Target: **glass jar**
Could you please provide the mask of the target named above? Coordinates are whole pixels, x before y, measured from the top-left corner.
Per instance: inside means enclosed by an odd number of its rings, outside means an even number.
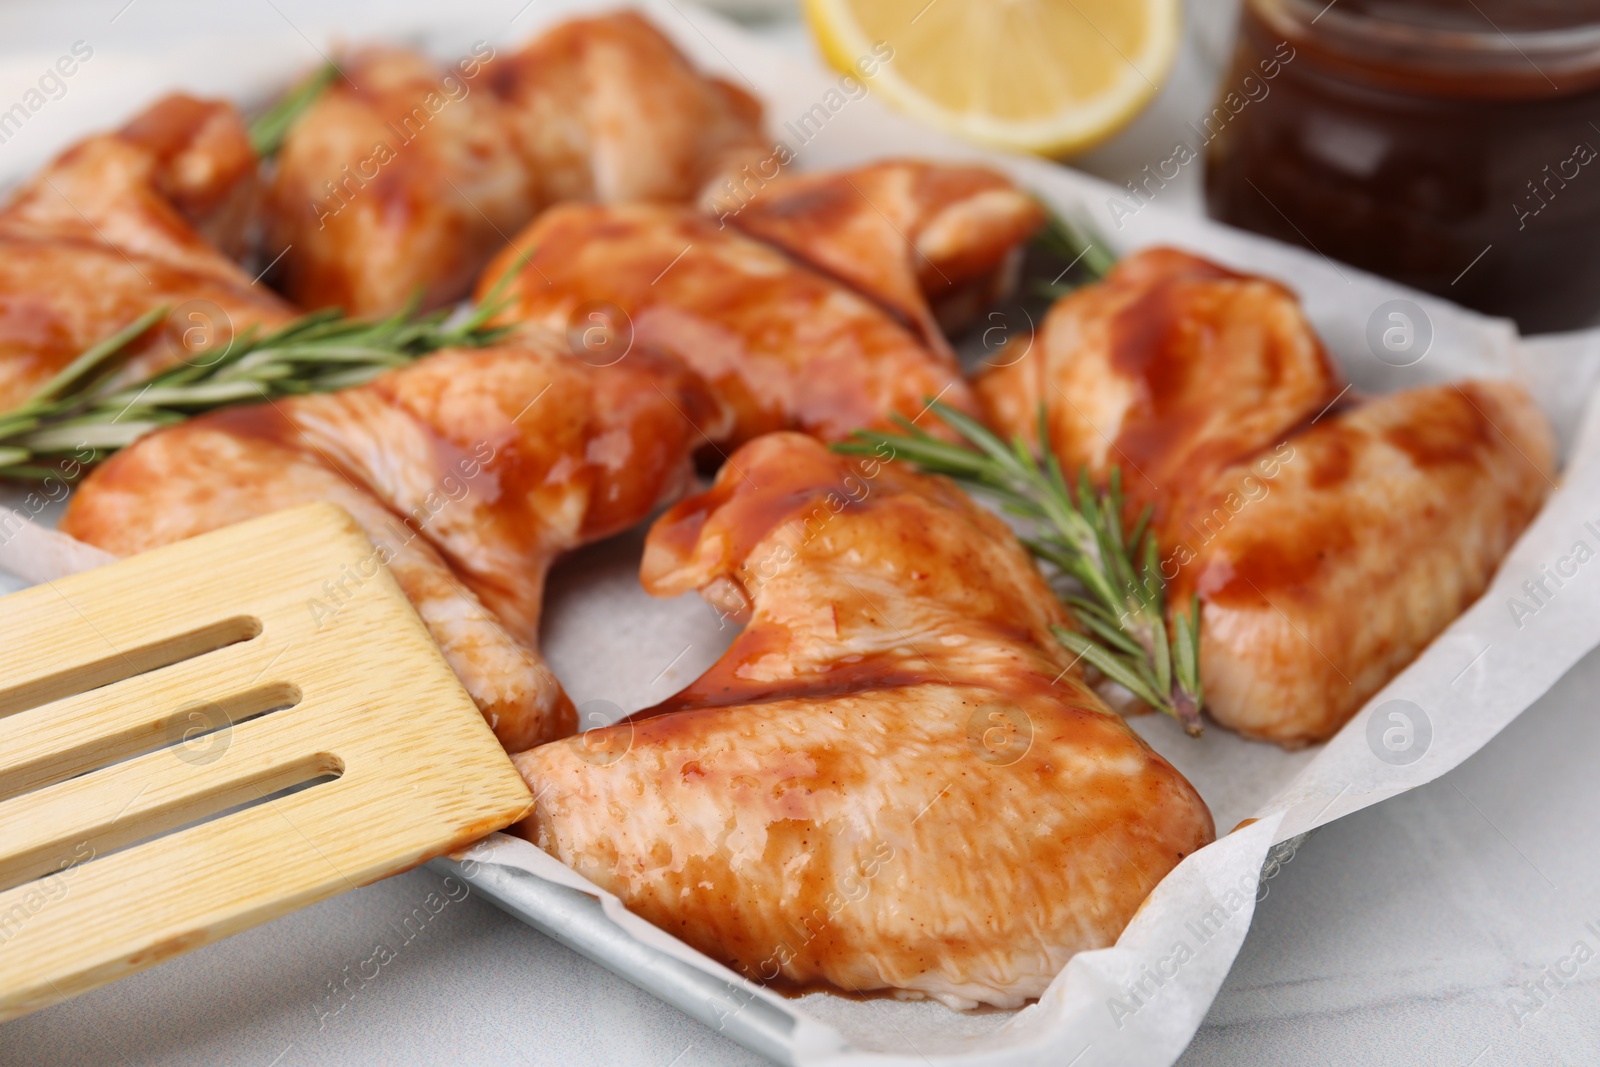
[[[1243,0],[1240,41],[1216,108],[1207,118],[1207,210],[1222,221],[1285,240],[1477,309],[1514,318],[1525,333],[1573,328],[1600,321],[1600,0]]]

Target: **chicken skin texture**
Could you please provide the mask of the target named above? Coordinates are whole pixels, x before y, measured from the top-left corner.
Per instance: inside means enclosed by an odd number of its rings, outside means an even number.
[[[512,752],[565,734],[576,725],[572,705],[536,652],[542,594],[547,568],[559,553],[631,526],[687,486],[693,431],[683,414],[710,404],[697,380],[669,361],[638,351],[625,364],[596,370],[573,358],[553,339],[527,333],[518,345],[442,351],[358,388],[222,411],[148,435],[94,471],[72,498],[60,527],[73,536],[123,556],[297,504],[324,500],[344,506],[374,540],[377,560],[387,564],[502,743]],[[334,618],[355,574],[329,582],[327,603],[310,606],[322,618]]]
[[[312,307],[337,306],[357,315],[389,314],[420,293],[424,307],[440,307],[466,295],[487,260],[543,206],[563,200],[691,202],[714,175],[764,154],[760,104],[740,90],[699,73],[660,32],[635,13],[563,22],[509,56],[494,58],[484,46],[448,69],[412,50],[373,47],[340,58],[341,76],[291,128],[281,150],[271,192],[266,257],[283,253],[275,283],[296,302]]]
[[[395,48],[370,48],[339,58],[342,74],[292,126],[279,153],[269,201],[269,226],[264,256],[279,258],[275,283],[296,302],[309,307],[336,306],[359,315],[388,315],[419,294],[425,307],[441,306],[465,296],[484,263],[535,212],[534,181],[511,136],[508,109],[485,86],[480,62],[471,58],[449,71],[416,52]]]
[[[638,201],[692,203],[719,176],[766,157],[773,150],[763,134],[761,105],[751,95],[723,80],[701,74],[661,32],[638,13],[623,11],[560,23],[512,54],[492,61],[485,73],[495,92],[510,105],[513,134],[530,168],[541,206],[569,199],[613,203]]]
[[[1186,603],[1197,593],[1202,607],[1201,667],[1210,715],[1231,729],[1293,748],[1327,739],[1477,598],[1552,489],[1554,441],[1545,418],[1522,388],[1511,382],[1480,380],[1392,393],[1318,421],[1265,461],[1222,470],[1176,521],[1163,549],[1173,603]]]
[[[175,95],[157,102],[118,131],[90,137],[62,153],[0,209],[0,411],[20,404],[81,353],[159,305],[174,308],[166,328],[154,328],[130,346],[129,376],[144,376],[256,325],[269,329],[293,318],[293,309],[249,277],[221,250],[242,251],[256,198],[256,159],[239,115],[230,104]]]
[[[1271,281],[1244,276],[1173,249],[1156,249],[1127,257],[1104,281],[1064,297],[1052,310],[1036,346],[1015,363],[988,373],[976,388],[996,427],[1035,441],[1039,404],[1046,406],[1049,446],[1068,471],[1086,469],[1100,482],[1119,465],[1132,516],[1150,505],[1173,610],[1201,601],[1201,669],[1208,710],[1217,723],[1292,748],[1328,739],[1483,591],[1501,559],[1540,507],[1551,485],[1553,447],[1549,427],[1522,389],[1505,382],[1472,382],[1364,400],[1347,394],[1292,294]]]
[[[961,330],[989,305],[1015,289],[1024,244],[1046,220],[1040,204],[991,168],[890,159],[847,171],[800,175],[761,185],[747,201],[748,181],[726,180],[718,218],[872,297],[918,331],[927,345],[947,349],[946,333]]]
[[[515,829],[657,925],[756,980],[937,999],[953,1006],[1018,1006],[1039,995],[1075,952],[1111,945],[1154,885],[1183,858],[1215,838],[1211,814],[1189,783],[1099,702],[1048,629],[1067,622],[1061,607],[1009,530],[944,480],[921,476],[889,461],[846,459],[803,435],[763,436],[734,454],[709,492],[676,505],[651,530],[641,571],[647,590],[668,597],[693,588],[750,624],[720,661],[681,694],[616,725],[512,757],[538,798],[533,813]]]
[[[1007,366],[1005,350],[996,358],[1002,365],[982,376],[975,388],[991,424],[1007,438],[1017,434],[1036,444],[1040,406],[1045,408],[1049,447],[1069,473],[1084,469],[1101,482],[1116,465],[1133,512],[1151,504],[1158,530],[1177,500],[1208,485],[1216,471],[1279,442],[1335,399],[1343,386],[1293,294],[1271,280],[1241,275],[1183,252],[1159,248],[1128,256],[1101,282],[1063,297],[1051,310],[1033,345]]]
[[[892,413],[918,420],[932,395],[969,412],[976,409],[954,359],[931,349],[889,313],[842,285],[690,209],[670,206],[562,204],[545,212],[489,267],[479,285],[484,299],[501,278],[514,271],[499,322],[525,321],[568,332],[574,344],[588,346],[591,335],[624,352],[628,344],[645,344],[675,355],[704,378],[722,402],[722,416],[700,428],[713,445],[737,445],[765,433],[792,428],[834,442],[861,427],[889,425]]]

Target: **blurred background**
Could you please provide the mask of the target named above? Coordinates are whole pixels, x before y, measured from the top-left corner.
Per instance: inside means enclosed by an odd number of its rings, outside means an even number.
[[[1171,6],[1181,20],[1181,35],[1168,73],[1157,81],[1157,92],[1101,143],[1066,157],[1070,165],[1120,185],[1135,179],[1148,164],[1166,159],[1191,122],[1198,122],[1211,109],[1216,89],[1231,62],[1241,0],[1179,0]],[[801,0],[709,0],[701,4],[741,22],[749,29],[799,55],[822,57],[802,11]],[[1204,211],[1201,166],[1184,166],[1161,194],[1163,203],[1171,209],[1199,213]]]
[[[709,0],[712,5],[794,48],[841,61],[869,41],[887,38],[896,48],[895,60],[869,80],[893,106],[968,140],[1060,158],[1126,189],[1122,211],[1132,213],[1153,200],[1277,238],[1481,311],[1515,320],[1524,334],[1575,329],[1594,323],[1600,289],[1600,182],[1587,173],[1600,148],[1600,2],[1585,0],[1133,0],[1097,3],[988,3],[976,0]]]

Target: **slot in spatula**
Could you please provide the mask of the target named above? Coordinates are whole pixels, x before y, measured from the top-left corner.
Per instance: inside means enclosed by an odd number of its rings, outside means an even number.
[[[450,852],[522,816],[533,799],[373,547],[344,511],[322,504],[276,513],[0,598],[0,1021],[40,1008],[295,909]]]

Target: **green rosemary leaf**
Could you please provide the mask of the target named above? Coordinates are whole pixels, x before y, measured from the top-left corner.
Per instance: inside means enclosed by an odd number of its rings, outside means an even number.
[[[30,397],[25,409],[50,401],[63,394],[71,391],[83,381],[112,369],[125,358],[125,350],[132,341],[165,318],[169,309],[159,305],[85,351],[54,376]]]
[[[276,154],[291,127],[338,76],[338,68],[330,61],[319,68],[286,93],[282,98],[259,116],[251,124],[247,133],[258,158],[266,158]]]
[[[1023,291],[1026,295],[1046,301],[1053,302],[1075,291],[1080,285],[1035,280],[1027,285]]]
[[[1080,608],[1077,612],[1077,618],[1107,645],[1112,649],[1134,658],[1144,656],[1145,650],[1142,645],[1119,628],[1114,620],[1107,620],[1098,612],[1085,611]]]
[[[260,400],[266,391],[255,380],[215,382],[211,384],[156,388],[143,391],[138,398],[138,409],[143,410],[160,407],[209,409],[231,403]]]
[[[1052,627],[1058,641],[1069,650],[1088,662],[1098,670],[1151,706],[1159,706],[1161,698],[1145,679],[1130,667],[1127,662],[1080,634],[1061,627]]]
[[[986,468],[985,460],[968,449],[932,438],[925,439],[875,433],[861,433],[851,440],[835,446],[840,452],[863,455],[881,455],[879,445],[886,444],[892,447],[897,458],[907,458],[918,465],[945,473],[946,469],[977,474]]]
[[[138,438],[173,420],[148,419],[139,421],[92,423],[88,422],[59,426],[29,434],[23,440],[26,447],[34,454],[85,448],[92,448],[98,450],[123,448]]]
[[[30,415],[20,410],[0,417],[0,439],[6,438],[26,433],[40,425],[40,418],[35,415]]]
[[[1147,646],[1154,669],[1155,685],[1158,692],[1170,694],[1173,688],[1172,663],[1172,651],[1165,622],[1158,613],[1146,611],[1146,621],[1151,636]]]
[[[317,343],[306,342],[260,350],[267,355],[262,362],[327,364],[332,363],[360,363],[381,362],[397,366],[410,362],[405,352],[374,344],[359,344]]]
[[[1056,629],[1061,644],[1158,711],[1178,719],[1187,732],[1198,737],[1202,702],[1199,661],[1198,600],[1188,614],[1176,614],[1169,627],[1157,540],[1150,528],[1150,508],[1143,509],[1131,528],[1123,524],[1126,506],[1120,469],[1109,470],[1105,488],[1097,490],[1084,470],[1070,482],[1053,453],[1038,457],[1021,438],[1008,444],[971,417],[932,399],[928,408],[960,437],[959,443],[937,438],[900,418],[901,433],[861,432],[834,448],[847,454],[893,455],[932,473],[944,475],[995,498],[1003,511],[1031,525],[1021,539],[1033,555],[1055,568],[1075,588],[1060,595],[1088,633]],[[1041,409],[1038,440],[1048,441],[1048,427]]]
[[[959,433],[969,442],[1002,464],[1017,462],[1014,452],[995,435],[975,419],[936,400],[930,400],[929,405],[945,422]]]
[[[414,305],[381,321],[350,320],[336,310],[316,311],[269,332],[254,327],[242,331],[223,352],[211,359],[175,365],[134,383],[119,382],[116,373],[132,352],[135,342],[164,318],[166,308],[155,308],[83,353],[24,405],[0,416],[0,478],[28,481],[79,473],[148,432],[218,408],[353,386],[444,347],[482,347],[507,336],[508,328],[487,326],[481,307],[453,326],[445,326],[449,313],[416,314]],[[70,458],[53,468],[48,459]]]
[[[1191,622],[1191,616],[1186,612],[1177,612],[1174,617],[1176,633],[1174,648],[1177,660],[1175,667],[1181,683],[1186,687],[1198,691],[1198,648],[1195,639],[1196,633]]]
[[[310,383],[304,392],[330,392],[365,384],[390,368],[382,366],[352,368],[341,372],[321,374]]]
[[[1034,239],[1033,245],[1052,256],[1064,260],[1088,282],[1097,281],[1104,277],[1116,263],[1116,257],[1109,245],[1081,215],[1069,218],[1046,207],[1046,222]],[[1062,283],[1059,279],[1043,284],[1051,290],[1059,290],[1058,295],[1071,291],[1078,286]]]

